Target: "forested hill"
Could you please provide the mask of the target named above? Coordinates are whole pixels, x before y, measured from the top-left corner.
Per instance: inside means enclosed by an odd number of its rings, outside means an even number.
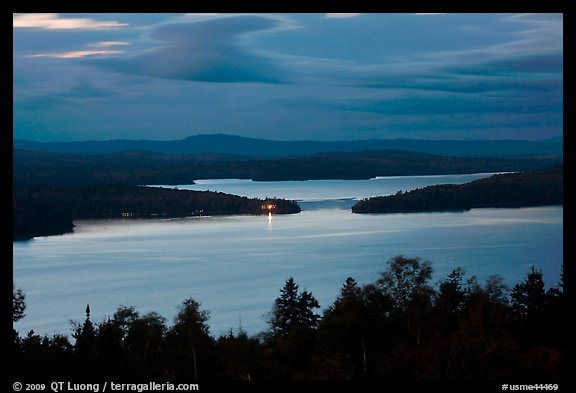
[[[207,153],[236,155],[258,157],[283,157],[304,156],[328,152],[355,152],[367,150],[395,150],[417,152],[449,156],[516,156],[527,155],[562,154],[563,144],[561,140],[532,141],[522,140],[426,140],[404,139],[384,139],[337,141],[281,141],[258,139],[222,134],[194,135],[181,140],[160,141],[156,140],[115,140],[42,143],[24,140],[13,140],[13,148],[41,151],[81,154],[108,154],[126,151],[144,151],[171,154],[190,154]]]
[[[512,157],[452,157],[402,151],[367,151],[351,153],[325,153],[303,157],[281,158],[252,158],[206,154],[198,155],[179,155],[142,152],[129,152],[101,155],[86,155],[55,153],[13,149],[13,177],[15,185],[62,184],[192,184],[195,179],[226,178],[250,179],[261,181],[336,179],[366,179],[378,176],[459,174],[489,172],[506,172],[548,167],[562,162],[562,156]]]
[[[536,170],[517,173],[495,175],[468,183],[459,185],[439,185],[431,186],[406,192],[398,191],[395,195],[374,197],[360,201],[351,208],[354,213],[398,213],[440,211],[463,211],[475,208],[512,208],[563,204],[563,165],[558,165],[546,170]]]
[[[378,176],[458,174],[470,173],[519,171],[545,167],[562,162],[562,156],[520,157],[450,157],[402,151],[369,151],[353,153],[326,153],[303,157],[281,158],[251,158],[208,154],[194,155],[179,155],[144,152],[129,152],[101,155],[87,155],[55,153],[13,149],[13,240],[70,232],[73,227],[73,220],[79,218],[120,218],[125,213],[132,217],[181,217],[197,214],[203,210],[206,214],[261,214],[261,205],[267,202],[216,193],[203,195],[193,191],[157,190],[138,186],[149,184],[192,184],[195,179],[220,178],[235,178],[265,181],[330,179],[366,179]],[[293,213],[301,210],[296,203],[288,201],[275,201],[276,213]]]
[[[54,187],[44,186],[20,187],[14,188],[13,213],[13,240],[24,240],[39,236],[57,235],[73,231],[73,219],[143,218],[169,218],[207,215],[268,214],[268,205],[275,214],[300,213],[300,208],[296,202],[279,199],[268,199],[264,200],[208,191],[196,191],[121,185],[74,185]]]

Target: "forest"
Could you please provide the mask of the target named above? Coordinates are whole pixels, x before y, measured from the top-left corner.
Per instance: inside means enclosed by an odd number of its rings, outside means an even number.
[[[429,261],[398,255],[388,260],[374,282],[360,285],[351,276],[346,279],[334,301],[323,310],[311,291],[301,290],[293,278],[288,278],[276,299],[271,299],[267,330],[250,336],[241,327],[219,337],[211,336],[209,322],[210,312],[201,308],[201,302],[191,297],[182,302],[172,323],[155,312],[141,313],[133,307],[121,306],[109,317],[101,321],[92,321],[90,306],[79,304],[79,315],[85,309],[86,319],[71,323],[72,337],[62,334],[40,336],[32,331],[22,336],[13,328],[11,367],[13,378],[63,380],[73,377],[88,380],[107,379],[135,381],[187,381],[261,380],[442,381],[498,381],[528,383],[551,383],[568,377],[565,360],[567,333],[566,314],[568,310],[564,294],[563,271],[558,284],[546,288],[542,272],[532,267],[521,282],[509,288],[501,276],[491,275],[482,284],[458,267],[438,282],[432,283],[433,266]],[[13,283],[13,325],[26,316],[26,295]]]
[[[353,213],[399,213],[441,211],[464,211],[476,208],[512,208],[553,205],[563,205],[563,165],[558,165],[548,169],[527,171],[515,173],[499,174],[460,185],[436,185],[404,192],[400,191],[393,195],[367,198],[356,203],[352,208]]]
[[[13,149],[13,177],[15,185],[110,184],[144,185],[149,184],[191,184],[198,179],[234,178],[263,181],[338,179],[367,179],[379,176],[405,176],[501,172],[518,171],[548,167],[562,162],[562,157],[558,155],[514,157],[453,157],[403,151],[368,151],[348,153],[323,153],[302,157],[280,158],[254,158],[238,156],[207,154],[183,155],[142,152],[126,152],[110,154],[86,155],[42,152]]]
[[[271,212],[278,214],[298,213],[301,209],[296,202],[273,198],[265,199],[247,198],[218,192],[182,190],[174,189],[125,185],[73,185],[69,186],[29,186],[15,187],[13,195],[13,240],[23,240],[38,236],[62,234],[73,231],[73,219],[140,218],[170,218],[209,215],[268,214],[268,205],[274,206]]]
[[[26,240],[38,236],[56,235],[70,232],[74,229],[73,219],[130,217],[134,218],[181,217],[199,215],[262,214],[262,204],[275,204],[274,213],[298,213],[300,209],[296,202],[276,199],[263,201],[218,193],[163,189],[139,186],[154,184],[193,184],[195,179],[216,178],[233,178],[276,181],[284,180],[335,179],[365,179],[377,176],[448,174],[508,171],[536,168],[558,162],[561,158],[557,156],[531,157],[489,157],[483,158],[434,156],[429,154],[400,151],[369,151],[349,153],[325,153],[302,157],[265,159],[209,154],[183,155],[142,152],[128,152],[94,155],[67,154],[13,149],[13,240]]]

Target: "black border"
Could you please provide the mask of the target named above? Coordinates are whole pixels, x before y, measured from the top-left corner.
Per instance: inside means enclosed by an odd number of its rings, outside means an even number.
[[[575,65],[572,35],[575,29],[574,4],[568,1],[551,0],[519,6],[517,2],[497,3],[479,2],[472,4],[466,2],[428,1],[420,1],[404,2],[394,1],[339,3],[323,1],[313,3],[300,1],[282,2],[268,2],[260,4],[230,3],[216,3],[150,2],[126,3],[105,0],[94,3],[65,1],[51,2],[40,1],[24,2],[10,5],[11,12],[82,12],[98,10],[102,12],[133,12],[137,8],[139,12],[171,12],[184,10],[198,12],[302,12],[349,11],[372,12],[420,12],[424,11],[477,12],[517,12],[519,8],[533,12],[560,12],[564,14],[564,123],[564,156],[570,158],[564,162],[565,179],[572,179],[572,152],[570,148],[575,146],[574,141],[575,126],[574,121],[575,104],[573,94],[576,83],[574,76]],[[391,382],[303,381],[284,381],[280,383],[272,381],[230,382],[197,381],[201,391],[221,391],[229,389],[248,389],[252,391],[293,391],[303,389],[327,389],[331,391],[349,391],[375,389],[393,392],[400,391],[421,391],[440,390],[444,392],[467,392],[476,391],[487,392],[502,391],[502,383],[514,384],[518,381],[474,381]],[[573,247],[575,236],[568,220],[564,220],[564,260],[568,262],[565,267],[565,286],[564,290],[569,302],[573,302],[574,293],[571,283],[574,271],[574,256]],[[10,179],[10,189],[12,185],[12,133],[8,132],[13,123],[13,114],[11,110],[9,115],[2,116],[8,123],[2,137],[6,139],[2,144],[6,149],[6,179]],[[564,187],[564,198],[569,204],[564,208],[565,217],[574,217],[574,206],[569,203],[575,200],[572,186]],[[571,342],[567,342],[564,376],[569,376],[573,368]],[[4,353],[8,353],[12,338],[8,320],[3,323]],[[11,14],[5,13],[6,19],[2,24],[5,37],[12,36],[8,18]],[[567,391],[572,384],[572,378],[559,382],[559,391]],[[6,378],[4,385],[9,391],[13,391],[13,378],[6,372]],[[6,91],[13,92],[13,85],[6,71]],[[8,272],[3,275],[7,282],[13,271],[11,263]],[[571,325],[572,316],[566,316],[566,323]],[[48,384],[53,381],[19,381],[23,382],[39,382]],[[6,289],[10,287],[10,283],[6,282],[2,287]],[[3,107],[10,108],[7,101]],[[133,381],[137,383],[150,381]],[[9,315],[6,309],[6,320]],[[540,381],[545,384],[551,381]]]

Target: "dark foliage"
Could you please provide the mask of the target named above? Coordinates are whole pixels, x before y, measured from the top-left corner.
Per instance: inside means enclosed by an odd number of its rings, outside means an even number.
[[[347,278],[335,302],[325,309],[321,318],[314,314],[317,303],[309,291],[300,292],[293,279],[288,280],[273,305],[270,331],[250,337],[243,330],[215,339],[210,335],[207,311],[201,310],[199,302],[190,298],[181,303],[173,325],[168,327],[164,318],[153,312],[142,316],[132,307],[119,306],[113,317],[99,323],[92,323],[88,307],[84,323],[75,325],[73,332],[74,344],[65,336],[42,337],[30,332],[23,338],[14,331],[12,364],[14,377],[55,379],[73,375],[79,378],[113,378],[117,380],[265,380],[276,379],[442,381],[500,381],[524,383],[534,380],[556,382],[566,377],[564,354],[568,332],[562,328],[567,310],[564,302],[563,283],[545,290],[542,273],[532,267],[525,280],[508,291],[500,276],[490,276],[484,285],[478,284],[474,277],[465,280],[465,272],[457,267],[435,286],[430,283],[432,268],[428,261],[398,256],[388,261],[387,268],[374,283],[359,286],[353,278]]]
[[[450,157],[404,151],[367,151],[351,153],[322,153],[303,157],[281,158],[253,158],[207,154],[185,155],[175,155],[145,152],[126,152],[102,155],[87,155],[54,153],[13,149],[13,172],[14,184],[47,184],[51,185],[78,184],[124,184],[133,185],[156,184],[193,184],[195,179],[228,178],[250,179],[260,181],[335,179],[367,179],[379,176],[459,174],[489,172],[516,171],[547,167],[562,162],[561,156],[496,157]]]
[[[319,316],[314,310],[321,307],[311,292],[306,291],[298,292],[298,286],[292,277],[286,281],[284,286],[280,291],[280,296],[275,300],[269,321],[270,331],[263,335],[267,358],[272,368],[268,370],[269,377],[276,379],[299,379],[306,374],[311,366],[312,360],[310,348],[314,347],[316,343],[316,332]]]
[[[26,307],[25,300],[25,295],[21,289],[16,289],[13,282],[13,322],[16,322],[21,319],[25,316],[25,311]]]
[[[285,336],[295,329],[316,329],[319,317],[313,310],[320,307],[317,301],[312,294],[307,291],[299,293],[298,287],[293,278],[289,278],[281,290],[281,295],[275,300],[272,315],[269,321],[274,335],[279,336]]]
[[[75,186],[52,186],[18,187],[14,188],[13,217],[13,240],[28,239],[32,237],[66,233],[72,231],[74,219],[115,218],[160,218],[208,215],[250,214],[256,215],[268,213],[268,209],[263,209],[263,206],[274,205],[273,214],[299,213],[300,209],[296,202],[278,199],[269,199],[263,200],[207,191],[196,191],[122,185],[79,185]]]
[[[301,211],[295,202],[280,200],[262,201],[217,193],[137,187],[144,184],[190,184],[200,178],[239,178],[260,180],[359,179],[391,175],[419,175],[509,171],[542,167],[558,161],[560,157],[488,158],[447,157],[401,151],[377,151],[354,153],[328,153],[295,158],[261,159],[211,155],[172,155],[144,152],[128,152],[105,155],[83,155],[52,153],[14,149],[13,161],[13,240],[23,240],[35,237],[61,234],[73,231],[73,220],[84,218],[119,218],[125,216],[141,218],[160,217],[184,217],[193,215],[260,214],[264,212],[260,207],[265,203],[275,204],[275,213],[295,213]],[[483,203],[489,203],[495,207],[514,206],[530,203],[545,204],[552,198],[557,198],[557,189],[541,182],[536,190],[534,181],[514,181],[507,178],[490,186],[493,190],[483,194],[473,185],[467,188],[440,186],[384,198],[374,198],[359,202],[354,208],[354,212],[381,212],[467,209]],[[470,201],[470,195],[474,195],[476,205]]]
[[[537,170],[515,173],[494,175],[490,177],[459,185],[439,185],[431,186],[406,192],[398,191],[395,195],[375,197],[361,200],[351,208],[354,213],[399,213],[437,211],[464,211],[476,208],[512,208],[563,204],[563,166],[559,165],[545,170]]]

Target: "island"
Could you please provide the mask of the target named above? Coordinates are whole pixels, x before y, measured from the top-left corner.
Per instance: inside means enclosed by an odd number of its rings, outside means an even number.
[[[194,216],[235,215],[287,214],[300,212],[300,206],[294,201],[273,198],[265,199],[250,198],[217,192],[182,190],[177,189],[126,185],[69,185],[67,186],[22,186],[14,189],[13,212],[13,240],[26,240],[38,236],[56,235],[71,232],[74,227],[73,220],[78,219],[145,218],[174,218]]]
[[[296,202],[278,199],[270,200],[253,199],[220,193],[146,187],[142,185],[159,184],[171,185],[193,184],[195,180],[224,178],[251,179],[255,181],[273,181],[331,179],[367,179],[379,176],[408,176],[494,172],[521,172],[545,168],[562,163],[562,157],[557,155],[503,157],[463,157],[441,156],[417,152],[391,150],[351,152],[326,152],[307,156],[266,158],[209,153],[195,154],[171,154],[142,151],[127,151],[105,154],[85,154],[38,151],[13,148],[13,240],[24,240],[39,236],[57,235],[73,231],[75,219],[146,218],[175,218],[201,215],[282,214],[298,213],[301,209]],[[475,200],[481,194],[467,187],[439,186],[425,191],[419,190],[409,193],[400,193],[390,199],[375,198],[359,202],[352,211],[360,213],[441,210],[459,210],[486,205],[501,207],[513,205],[493,199]],[[557,192],[536,180],[527,190],[517,189],[517,194],[512,194],[496,181],[487,185],[501,198],[513,200],[517,203],[558,204]],[[556,198],[549,199],[548,193],[552,193]],[[535,191],[536,186],[544,189]]]
[[[476,208],[514,208],[563,204],[563,165],[557,165],[544,170],[535,170],[512,173],[499,174],[460,185],[445,184],[431,186],[408,191],[399,190],[395,195],[373,197],[361,200],[352,207],[352,213],[403,213],[449,211],[465,211]]]

